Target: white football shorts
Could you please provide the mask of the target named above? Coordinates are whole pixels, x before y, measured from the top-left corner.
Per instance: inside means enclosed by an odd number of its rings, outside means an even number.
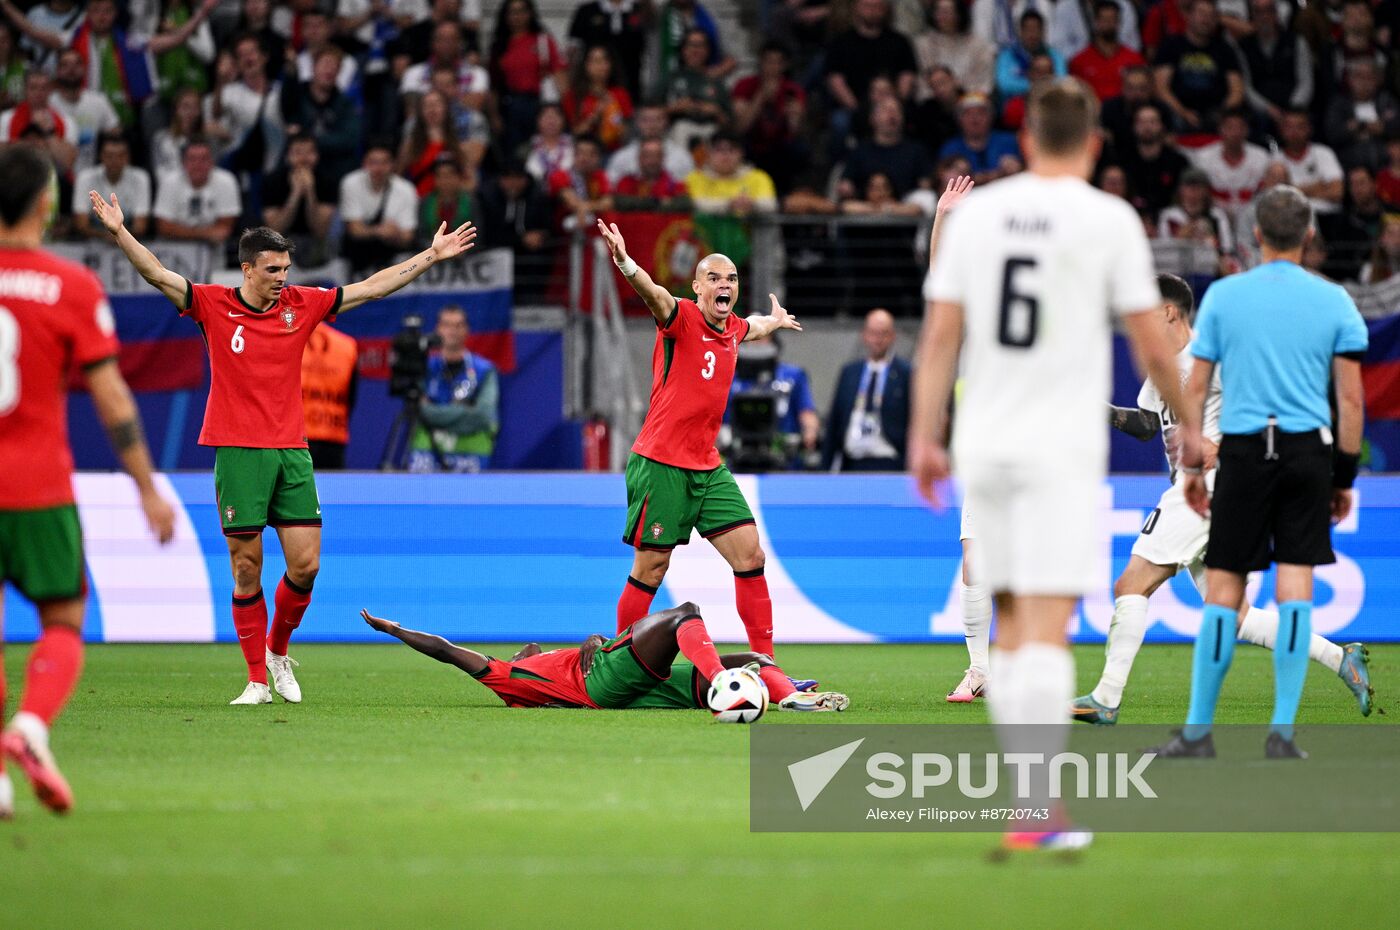
[[[1148,516],[1131,550],[1132,555],[1138,556],[1154,564],[1164,566],[1185,567],[1202,557],[1209,537],[1210,519],[1201,516],[1189,507],[1184,497],[1184,483],[1180,480],[1161,495],[1157,506]]]

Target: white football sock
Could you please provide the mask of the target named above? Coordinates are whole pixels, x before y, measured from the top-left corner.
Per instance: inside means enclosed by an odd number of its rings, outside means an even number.
[[[1122,696],[1135,658],[1141,647],[1148,624],[1148,598],[1140,595],[1126,595],[1117,598],[1106,645],[1106,660],[1100,681],[1091,694],[1094,700],[1107,707],[1116,708],[1121,704]]]
[[[987,696],[988,711],[993,723],[999,726],[1012,726],[1026,721],[1019,719],[1020,707],[1018,699],[1021,684],[1019,651],[997,648],[990,652],[989,673],[996,686],[990,689]]]
[[[989,636],[992,613],[992,605],[990,596],[985,588],[979,585],[964,585],[961,590],[961,605],[963,622],[970,666],[986,675],[989,671]]]
[[[1272,650],[1275,644],[1279,621],[1277,612],[1250,608],[1239,627],[1238,636],[1240,640]],[[1316,634],[1312,634],[1309,643],[1309,657],[1328,668],[1334,673],[1338,673],[1344,655],[1342,647]]]
[[[1021,684],[1014,695],[1020,706],[1019,723],[1031,725],[1016,728],[1015,747],[1003,744],[1008,751],[1021,751],[1041,754],[1047,764],[1032,767],[1028,795],[1023,799],[1032,807],[1050,807],[1049,788],[1049,761],[1065,750],[1069,740],[1070,703],[1074,695],[1074,667],[1072,655],[1065,646],[1030,642],[1020,648],[1016,671]]]

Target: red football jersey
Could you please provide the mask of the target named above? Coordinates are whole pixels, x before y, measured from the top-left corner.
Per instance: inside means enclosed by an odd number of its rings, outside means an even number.
[[[111,311],[99,280],[87,268],[40,250],[0,248],[0,510],[20,510],[45,508],[74,503],[71,476],[73,465],[66,422],[66,383],[71,364],[86,366],[114,357],[118,350]]]
[[[476,679],[490,689],[510,707],[536,707],[554,705],[595,708],[596,704],[588,696],[580,666],[580,648],[573,647],[545,652],[512,663],[491,657],[487,670]]]
[[[275,305],[261,312],[244,302],[238,288],[212,285],[193,285],[189,281],[182,315],[190,316],[200,327],[210,357],[211,383],[200,440],[200,445],[273,449],[306,447],[301,388],[302,357],[310,334],[324,320],[333,320],[341,304],[343,288],[284,286]]]
[[[722,330],[714,328],[695,302],[678,298],[675,310],[664,324],[659,324],[653,359],[653,384],[646,419],[632,451],[652,460],[688,470],[711,470],[721,463],[715,443],[727,404],[737,361],[738,347],[749,332],[749,323],[731,312]]]

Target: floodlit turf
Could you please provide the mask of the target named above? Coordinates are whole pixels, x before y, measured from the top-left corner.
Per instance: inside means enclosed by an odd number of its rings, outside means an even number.
[[[1400,839],[1392,835],[1106,835],[1075,864],[1027,853],[1003,865],[984,861],[994,835],[760,835],[748,833],[747,730],[713,723],[704,713],[507,710],[471,678],[398,646],[296,648],[306,704],[225,707],[241,688],[239,653],[233,646],[91,647],[81,688],[55,733],[54,746],[76,790],[76,810],[64,820],[41,811],[21,782],[17,821],[0,825],[0,927],[537,927],[839,928],[917,926],[1040,928],[1395,926]],[[957,681],[966,655],[960,646],[784,647],[784,665],[852,695],[852,711],[823,723],[985,721],[985,708],[947,705],[941,697]],[[1184,647],[1148,647],[1137,661],[1124,722],[1176,722],[1184,716],[1190,652]],[[1272,696],[1268,653],[1241,646],[1222,703],[1222,722],[1265,721]],[[1332,676],[1312,665],[1300,722],[1362,722],[1349,695]],[[1372,651],[1381,707],[1400,684],[1400,646]],[[1098,673],[1102,649],[1077,649],[1080,684],[1086,689]],[[12,646],[6,656],[12,704],[27,649]],[[814,717],[771,713],[761,726]],[[1362,725],[1387,727],[1399,709]]]

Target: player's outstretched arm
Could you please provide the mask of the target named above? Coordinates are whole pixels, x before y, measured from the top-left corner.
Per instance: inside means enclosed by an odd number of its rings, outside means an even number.
[[[373,616],[367,610],[361,609],[361,616],[371,628],[396,638],[419,652],[444,663],[451,664],[472,675],[479,675],[488,668],[488,657],[474,651],[458,647],[439,636],[406,629],[392,621]]]
[[[429,248],[398,264],[382,270],[363,281],[344,287],[339,313],[343,313],[369,301],[386,297],[413,281],[435,263],[448,260],[464,253],[473,247],[477,231],[469,220],[449,233],[444,222],[439,227]]]
[[[1117,407],[1109,404],[1109,420],[1111,427],[1141,441],[1147,441],[1156,436],[1160,430],[1160,417],[1154,412],[1138,408]]]
[[[86,369],[86,377],[97,414],[107,431],[111,445],[125,469],[137,485],[142,508],[151,531],[162,544],[169,542],[174,533],[174,509],[159,493],[154,486],[152,460],[145,440],[137,406],[113,358]]]
[[[945,447],[948,413],[963,336],[964,312],[961,304],[936,300],[931,305],[931,315],[921,334],[915,371],[909,434],[911,471],[921,494],[936,507],[940,506],[934,483],[951,475],[949,458]]]
[[[152,252],[138,241],[124,225],[124,216],[115,191],[110,196],[110,203],[94,190],[90,190],[89,197],[96,215],[102,226],[115,236],[117,245],[142,277],[178,307],[184,309],[187,295],[188,282],[180,275],[165,268]]]
[[[771,310],[769,315],[754,314],[746,318],[750,327],[743,341],[748,341],[765,337],[780,329],[789,329],[801,332],[802,327],[795,317],[779,304],[776,295],[770,293]]]
[[[628,256],[624,240],[616,224],[606,224],[599,218],[597,227],[612,256],[614,262],[658,322],[664,325],[678,305],[675,297],[651,279],[650,275]]]

